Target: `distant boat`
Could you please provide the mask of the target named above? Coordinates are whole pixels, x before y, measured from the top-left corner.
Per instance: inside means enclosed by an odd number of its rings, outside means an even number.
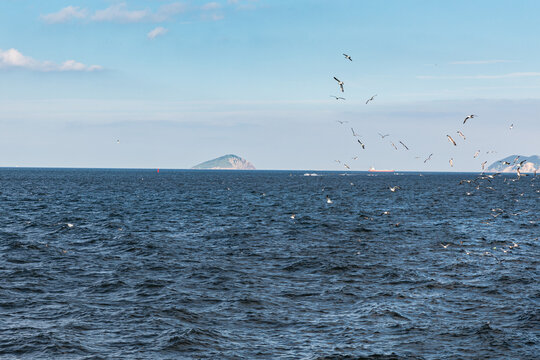
[[[367,171],[372,172],[391,172],[391,173],[395,171],[396,170],[377,170],[373,167],[369,167],[371,168]]]

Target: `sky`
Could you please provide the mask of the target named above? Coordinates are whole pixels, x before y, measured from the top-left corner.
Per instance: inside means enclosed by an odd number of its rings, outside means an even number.
[[[304,1],[258,0],[177,1],[173,0],[0,0],[0,167],[186,168],[225,154],[236,154],[253,163],[259,169],[345,170],[343,162],[353,170],[384,169],[419,171],[479,171],[481,162],[492,162],[512,154],[531,155],[540,154],[540,49],[538,45],[540,2],[535,0],[507,1],[369,0]],[[334,76],[345,82],[342,94]],[[470,114],[478,115],[463,125],[463,119]],[[448,134],[458,143],[456,147],[447,140]],[[331,95],[342,96],[346,100],[335,100]],[[366,145],[362,150],[357,138]],[[378,133],[391,135],[381,139]],[[341,54],[351,55],[351,62]]]

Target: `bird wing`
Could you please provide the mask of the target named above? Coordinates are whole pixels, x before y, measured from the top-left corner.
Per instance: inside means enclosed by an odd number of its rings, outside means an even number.
[[[336,77],[335,76],[333,77],[336,81],[340,82],[340,80]]]

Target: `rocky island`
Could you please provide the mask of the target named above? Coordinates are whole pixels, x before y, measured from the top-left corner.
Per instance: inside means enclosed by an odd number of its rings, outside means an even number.
[[[225,170],[255,170],[255,167],[248,161],[236,155],[229,154],[199,164],[192,167],[192,169],[202,169]]]
[[[536,171],[540,171],[540,156],[536,155],[527,156],[517,155],[511,155],[505,158],[495,162],[490,165],[487,169],[488,172],[497,172],[508,173],[517,172],[517,168],[520,167],[520,172],[525,173],[533,173]]]

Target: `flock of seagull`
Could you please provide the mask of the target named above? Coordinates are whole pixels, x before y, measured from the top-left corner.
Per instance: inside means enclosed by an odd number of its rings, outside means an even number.
[[[356,139],[357,142],[364,151],[366,148],[366,143],[360,139],[360,135],[351,127],[352,134]],[[337,83],[342,94],[345,92],[344,86],[345,82],[334,76],[334,79]],[[467,121],[476,118],[477,114],[470,114],[465,117],[462,125],[466,125]],[[454,147],[459,145],[451,135],[446,134],[448,140]],[[455,132],[465,141],[467,137],[460,129]],[[411,149],[401,140],[397,142],[407,151]],[[375,100],[377,93],[365,101],[366,105]],[[346,98],[341,96],[331,95],[329,96],[337,100],[346,100]],[[351,62],[353,61],[351,56],[343,52],[343,55],[345,59]],[[342,163],[346,169],[350,170],[350,166],[344,162],[336,160],[337,163]],[[431,153],[428,157],[424,159],[424,163],[426,163],[432,159],[433,153]],[[378,133],[382,140],[383,140],[391,134],[386,134]],[[522,175],[520,170],[522,162],[516,169],[518,177]],[[398,146],[394,142],[390,141],[390,145],[396,150],[398,150]],[[341,126],[349,122],[344,120],[336,120]],[[454,159],[450,157],[449,161],[450,167],[454,167]],[[476,158],[480,155],[481,151],[477,150],[472,158]],[[486,160],[481,165],[482,172],[485,171]],[[512,130],[514,126],[513,122],[508,129]],[[486,154],[495,153],[495,151],[487,151]],[[357,160],[357,156],[352,158]]]
[[[476,190],[484,189],[492,191],[496,189],[492,186],[492,182],[501,174],[500,172],[489,174],[485,173],[487,161],[482,161],[481,166],[482,172],[475,179],[466,179],[460,180],[459,185],[467,184],[473,185]],[[512,163],[507,161],[501,161],[502,165],[515,166],[517,174],[517,178],[504,177],[503,183],[509,184],[518,180],[523,176],[528,176],[519,170],[527,160],[520,160],[518,155]],[[486,225],[488,225],[501,214],[506,213],[513,216],[517,216],[528,212],[528,210],[515,213],[498,208],[491,210],[492,219],[481,222]],[[360,139],[360,135],[351,127],[352,136],[353,136],[362,149],[366,149],[366,144]],[[507,246],[503,246],[500,250],[505,253],[520,246],[516,242],[512,242],[512,244]],[[345,93],[345,82],[334,76],[341,93]],[[479,255],[490,256],[494,258],[500,263],[500,259],[490,251],[479,252]],[[466,125],[467,121],[477,118],[477,114],[469,114],[463,120],[462,125]],[[450,134],[446,134],[447,138],[452,146],[457,147],[458,143]],[[464,142],[468,138],[461,130],[455,131]],[[397,141],[407,152],[411,149],[401,140]],[[397,186],[389,186],[390,192],[396,192],[402,188]],[[350,166],[344,162],[335,159],[337,163],[341,164],[348,170],[350,170]],[[375,100],[377,93],[365,101],[366,105]],[[344,96],[329,95],[337,100],[346,100]],[[423,160],[425,164],[432,159],[433,152]],[[351,62],[353,61],[350,55],[343,53],[344,58]],[[473,156],[475,160],[482,152],[477,149]],[[377,133],[383,141],[389,134]],[[327,194],[326,197],[326,204],[332,204],[333,202]],[[450,167],[454,167],[454,159],[450,157],[449,162]],[[452,244],[443,244],[439,244],[445,249],[449,248]],[[390,141],[390,143],[395,150],[399,150],[394,142]],[[343,125],[349,121],[337,120],[340,125]],[[473,190],[466,191],[467,196],[473,195]],[[465,255],[471,255],[472,253],[464,248]],[[531,180],[532,181],[536,180],[536,169]],[[387,210],[380,215],[390,215]],[[514,124],[510,124],[509,130],[513,130]],[[495,153],[495,151],[486,151],[486,154]],[[296,215],[294,213],[290,218],[295,219]],[[495,250],[498,248],[494,247],[488,250]],[[359,157],[356,156],[351,159],[355,160]],[[528,221],[534,223],[540,220]],[[459,245],[464,246],[462,240]],[[540,194],[540,189],[535,191]],[[365,218],[373,220],[369,216]],[[519,196],[524,196],[522,192]],[[515,199],[516,203],[520,199]],[[395,226],[400,226],[398,222]]]

